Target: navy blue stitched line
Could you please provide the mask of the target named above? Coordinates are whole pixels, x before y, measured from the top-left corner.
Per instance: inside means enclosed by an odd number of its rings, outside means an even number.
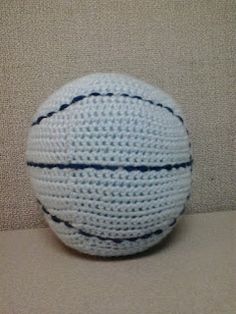
[[[37,118],[32,124],[32,126],[40,124],[40,123],[43,119],[48,118],[52,116],[58,112],[65,110],[65,109],[74,104],[81,101],[86,98],[92,97],[93,96],[97,97],[98,96],[105,96],[109,97],[114,96],[121,96],[130,98],[134,99],[138,99],[156,106],[163,108],[167,110],[172,114],[178,118],[183,124],[184,122],[182,118],[182,117],[174,113],[173,109],[160,103],[154,103],[154,101],[146,99],[143,99],[142,97],[134,95],[135,96],[131,96],[125,93],[118,95],[111,93],[102,94],[97,92],[94,92],[88,95],[81,95],[74,97],[70,103],[66,104],[62,104],[57,111],[52,111],[48,113]]]
[[[137,166],[129,165],[125,166],[117,165],[110,165],[92,164],[88,164],[74,163],[70,164],[54,163],[39,163],[31,161],[28,161],[27,164],[28,166],[40,168],[45,168],[50,169],[54,168],[65,169],[84,170],[82,169],[92,168],[96,170],[109,170],[114,171],[120,169],[122,169],[128,171],[128,172],[135,171],[145,172],[150,171],[159,171],[164,170],[164,169],[169,171],[173,169],[185,168],[191,166],[192,164],[192,159],[189,160],[191,161],[181,163],[173,164],[168,164],[161,166],[147,166],[143,165]]]
[[[155,231],[138,237],[122,238],[111,238],[94,235],[82,230],[75,227],[70,223],[61,219],[54,215],[50,214],[48,210],[43,206],[42,205],[42,209],[54,222],[59,223],[63,223],[66,227],[75,229],[80,234],[87,237],[94,237],[104,241],[111,241],[116,243],[120,243],[124,241],[129,241],[133,242],[139,239],[146,239],[154,235],[157,235],[163,233],[163,231],[162,229],[158,229]],[[176,223],[177,222],[177,218],[174,218],[173,222],[170,225],[169,223],[169,227],[173,227]]]

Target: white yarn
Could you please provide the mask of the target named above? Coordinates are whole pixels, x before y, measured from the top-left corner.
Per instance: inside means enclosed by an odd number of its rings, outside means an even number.
[[[92,74],[67,84],[46,100],[38,110],[34,117],[28,140],[27,159],[32,182],[36,195],[43,207],[47,222],[65,244],[85,253],[103,256],[115,256],[132,254],[143,251],[157,243],[173,229],[176,220],[183,210],[186,199],[190,192],[191,178],[191,155],[187,130],[183,124],[181,111],[172,99],[159,89],[129,76],[118,74]]]

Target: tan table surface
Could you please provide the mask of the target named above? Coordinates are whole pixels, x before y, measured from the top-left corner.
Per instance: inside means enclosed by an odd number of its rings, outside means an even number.
[[[89,258],[65,247],[53,234],[48,228],[12,231],[0,232],[0,313],[4,314],[39,313],[52,313],[115,314],[125,313],[130,314],[156,314],[160,313],[197,314],[231,314],[236,313],[235,293],[236,289],[236,211],[230,211],[205,214],[185,215],[172,234],[158,246],[147,253],[128,259],[108,260]]]

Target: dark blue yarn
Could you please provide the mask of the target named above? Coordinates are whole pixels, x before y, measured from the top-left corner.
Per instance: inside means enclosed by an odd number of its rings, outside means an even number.
[[[176,217],[171,224],[169,226],[171,227],[175,225],[177,221]]]
[[[184,207],[180,213],[180,215],[183,215],[185,213],[186,209],[185,205]],[[188,199],[188,198],[187,197],[187,199]]]
[[[78,233],[84,236],[89,237],[94,237],[101,240],[106,241],[111,241],[115,243],[121,243],[124,241],[128,241],[133,242],[139,239],[148,239],[149,237],[163,233],[163,231],[162,229],[158,229],[155,231],[138,237],[122,238],[110,238],[104,237],[97,235],[93,235],[87,232],[77,228],[72,225],[68,222],[61,219],[54,215],[51,215],[48,211],[44,206],[42,206],[42,210],[49,216],[50,216],[53,221],[57,223],[62,223],[69,228],[71,228],[76,229]],[[175,218],[171,224],[168,226],[170,227],[174,226],[176,224],[177,220],[177,218]]]
[[[165,170],[169,171],[173,169],[178,169],[182,167],[184,168],[188,167],[192,165],[192,161],[190,158],[190,161],[176,164],[168,164],[161,166],[147,166],[143,165],[137,166],[129,165],[125,166],[113,165],[89,164],[73,163],[69,164],[55,163],[39,163],[31,161],[28,161],[27,164],[28,166],[42,168],[53,169],[51,168],[67,169],[84,170],[82,169],[92,168],[96,170],[109,170],[114,171],[120,169],[128,171],[128,172],[135,171],[145,172],[150,171],[158,171]]]
[[[40,123],[43,119],[48,118],[59,112],[64,110],[73,104],[78,102],[86,98],[94,96],[94,97],[101,96],[106,96],[108,97],[115,96],[115,94],[110,92],[105,94],[101,94],[97,92],[94,92],[90,94],[86,96],[87,95],[83,95],[75,96],[69,104],[63,104],[59,107],[58,111],[52,111],[47,114],[43,116],[38,117],[32,124],[32,126],[40,124]],[[167,110],[181,121],[182,124],[184,124],[182,117],[174,113],[173,109],[160,103],[156,103],[156,105],[152,100],[146,99],[144,99],[140,96],[136,96],[138,95],[131,96],[125,93],[124,93],[119,96],[127,97],[135,99],[138,99],[151,104]],[[188,135],[189,135],[189,133],[186,127],[185,128]],[[191,147],[191,143],[189,143],[189,147]],[[191,170],[192,172],[192,168],[191,166]],[[191,159],[192,161],[192,156]]]
[[[69,107],[69,106],[82,100],[85,98],[88,98],[93,96],[97,97],[98,96],[109,96],[107,97],[115,96],[119,96],[112,93],[101,94],[97,92],[94,92],[90,94],[86,96],[87,95],[81,95],[74,97],[70,103],[66,104],[62,104],[57,111],[53,111],[48,113],[48,114],[38,117],[32,124],[32,126],[40,124],[40,123],[43,119],[48,118],[55,114],[56,113],[64,110]],[[120,95],[120,96],[132,98],[134,99],[138,99],[156,106],[163,108],[167,110],[180,120],[183,124],[184,123],[182,117],[174,113],[173,109],[170,108],[170,107],[162,105],[163,104],[157,103],[155,104],[152,100],[148,100],[144,99],[140,96],[135,96],[137,95],[131,96],[127,94],[124,93]]]

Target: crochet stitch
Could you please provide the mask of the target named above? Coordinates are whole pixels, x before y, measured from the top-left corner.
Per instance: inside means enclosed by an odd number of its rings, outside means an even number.
[[[52,229],[65,244],[82,252],[94,255],[107,256],[116,256],[134,254],[147,249],[160,241],[174,228],[178,218],[182,213],[187,198],[190,192],[192,163],[191,150],[187,130],[184,124],[181,111],[170,96],[166,95],[163,91],[144,82],[126,75],[109,73],[111,74],[93,74],[74,81],[59,89],[40,106],[35,116],[29,133],[27,149],[27,163],[36,196],[42,205],[45,218]]]
[[[158,229],[152,233],[143,235],[141,237],[133,238],[126,238],[122,239],[116,238],[114,239],[110,238],[106,238],[92,235],[80,229],[78,229],[66,221],[64,221],[56,216],[55,215],[51,215],[46,208],[42,206],[42,209],[44,212],[45,213],[51,217],[51,219],[57,223],[62,223],[69,228],[74,228],[80,234],[84,235],[88,237],[93,237],[98,238],[104,240],[110,240],[116,243],[119,243],[123,241],[135,241],[141,238],[143,239],[151,237],[154,234],[159,234],[163,232],[163,230],[159,229]],[[177,221],[177,219],[175,217],[173,221],[169,226],[170,227],[172,227]]]

